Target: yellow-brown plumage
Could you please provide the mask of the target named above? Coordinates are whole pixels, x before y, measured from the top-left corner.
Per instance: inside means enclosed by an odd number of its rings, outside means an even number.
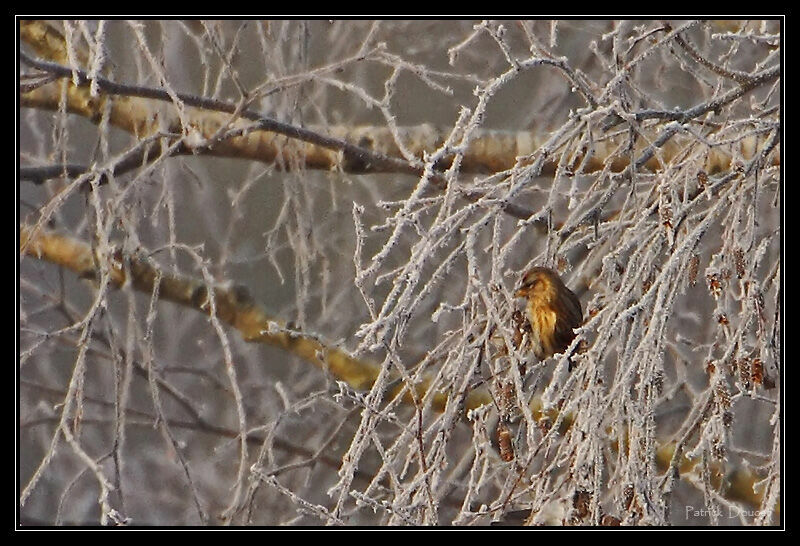
[[[562,352],[570,345],[575,336],[573,330],[581,325],[583,317],[580,301],[574,293],[565,285],[554,271],[543,267],[535,267],[524,274],[514,295],[527,298],[526,314],[530,327],[530,342],[535,355],[541,360]]]

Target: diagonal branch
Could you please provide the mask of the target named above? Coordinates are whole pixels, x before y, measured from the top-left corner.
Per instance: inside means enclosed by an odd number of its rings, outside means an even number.
[[[271,316],[250,296],[247,288],[237,284],[230,288],[215,286],[210,289],[205,282],[185,276],[172,275],[162,271],[149,260],[117,251],[110,259],[111,285],[118,288],[127,283],[140,292],[151,294],[157,281],[159,299],[173,302],[206,314],[212,312],[208,294],[213,294],[216,317],[236,329],[244,340],[279,347],[306,360],[359,390],[368,390],[378,376],[381,367],[369,360],[358,358],[315,335],[290,329],[283,322]],[[25,255],[53,263],[78,274],[80,278],[93,279],[98,277],[101,268],[88,244],[68,236],[43,230],[34,231],[29,225],[20,224],[20,247]],[[468,410],[489,402],[488,393],[475,388],[467,396],[464,409]],[[392,396],[403,395],[407,400],[412,398],[408,386],[396,380],[393,384]],[[447,402],[447,394],[436,392],[433,397],[433,407],[439,411],[443,410]],[[423,397],[429,386],[424,382],[413,387],[414,396]]]

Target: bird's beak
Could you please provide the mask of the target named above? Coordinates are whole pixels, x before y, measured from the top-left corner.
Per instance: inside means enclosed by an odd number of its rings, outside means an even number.
[[[515,297],[519,298],[523,297],[527,297],[527,291],[524,287],[519,287],[515,290],[514,295]]]

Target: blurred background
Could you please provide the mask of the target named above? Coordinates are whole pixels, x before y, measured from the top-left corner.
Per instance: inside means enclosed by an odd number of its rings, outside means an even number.
[[[149,139],[172,144],[191,137],[187,120],[203,114],[185,103],[83,90],[89,116],[74,103],[73,82],[20,63],[18,216],[21,224],[66,235],[102,255],[144,256],[160,271],[224,287],[240,286],[277,321],[393,373],[415,374],[452,399],[465,388],[488,391],[488,403],[474,415],[452,403],[441,413],[430,398],[412,403],[365,397],[291,351],[244,341],[234,327],[216,325],[203,313],[125,286],[105,286],[28,253],[19,254],[18,476],[20,525],[325,525],[488,525],[494,523],[557,525],[776,525],[780,519],[780,207],[780,78],[762,76],[781,62],[781,21],[680,21],[194,20],[20,21],[20,52],[122,83],[241,104],[261,115],[326,135],[348,128],[429,127],[441,140],[463,132],[465,144],[490,130],[551,144],[548,169],[536,168],[539,149],[522,153],[501,173],[450,170],[451,190],[422,189],[419,175],[312,169],[293,151],[268,161],[211,152],[150,155],[135,168],[102,180],[97,178]],[[512,330],[513,286],[528,265],[552,266],[580,298],[586,320],[584,365],[566,376],[560,362],[496,350],[496,337]],[[496,394],[505,381],[515,384],[514,462],[502,461],[495,430],[501,412]],[[658,167],[612,168],[612,159],[638,158],[665,128],[675,132],[675,148],[657,147]],[[740,88],[746,91],[676,125],[664,116],[636,119],[636,111],[688,111]],[[541,222],[519,220],[489,201],[465,200],[461,188],[524,206]],[[31,180],[26,167],[81,165],[82,172]],[[582,156],[611,149],[595,170],[581,167]],[[541,420],[549,410],[562,430],[551,433]],[[125,115],[142,122],[142,132],[126,129]]]

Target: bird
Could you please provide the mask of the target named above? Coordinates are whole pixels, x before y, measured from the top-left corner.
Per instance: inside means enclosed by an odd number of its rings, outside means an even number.
[[[526,299],[525,314],[528,322],[526,329],[529,334],[529,343],[538,360],[545,360],[554,354],[565,352],[575,337],[574,329],[580,326],[583,321],[583,314],[580,300],[563,282],[555,271],[545,267],[534,267],[523,274],[514,294],[517,297]]]

